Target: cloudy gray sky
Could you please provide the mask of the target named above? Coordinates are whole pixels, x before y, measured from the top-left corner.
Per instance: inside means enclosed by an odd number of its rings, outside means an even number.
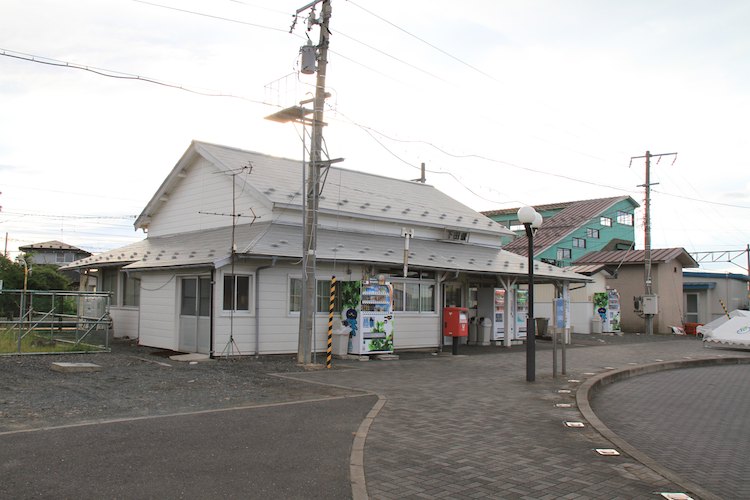
[[[743,1],[494,0],[452,1],[333,0],[326,140],[331,157],[345,157],[344,167],[407,179],[417,178],[420,163],[427,163],[428,182],[477,210],[484,210],[626,194],[643,204],[644,162],[629,158],[646,153],[680,153],[653,165],[653,245],[698,251],[743,249],[750,239],[750,169],[747,151],[750,108],[750,3]],[[289,34],[293,13],[308,1],[170,0],[1,0],[0,31],[0,231],[8,234],[8,248],[55,238],[97,252],[143,238],[131,228],[133,221],[193,138],[293,158],[301,158],[300,130],[262,119],[280,106],[288,106],[311,95],[314,76],[298,75],[297,51],[307,37],[303,21]]]

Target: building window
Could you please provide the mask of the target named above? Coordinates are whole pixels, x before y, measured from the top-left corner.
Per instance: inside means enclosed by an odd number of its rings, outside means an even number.
[[[607,227],[611,227],[612,225],[612,219],[608,217],[601,217],[600,220],[600,224],[603,226]]]
[[[558,248],[557,251],[557,259],[558,261],[563,260],[567,260],[571,259],[571,249],[567,248]]]
[[[140,299],[140,286],[141,280],[128,275],[127,273],[123,273],[122,278],[123,288],[122,292],[123,300],[123,306],[134,307],[138,307]]]
[[[508,228],[512,231],[524,231],[525,229],[524,225],[519,222],[521,221],[517,220],[513,220],[508,223],[509,224]]]
[[[247,275],[224,275],[223,300],[223,310],[228,311],[232,310],[239,311],[250,311],[251,283],[251,276]]]
[[[100,284],[97,291],[106,292],[110,293],[111,300],[110,305],[113,306],[119,306],[117,289],[118,270],[113,268],[103,268],[100,272]]]
[[[331,284],[330,280],[317,280],[315,304],[316,304],[316,312],[321,313],[328,313],[330,305],[330,288]],[[301,308],[303,292],[303,284],[301,278],[290,278],[289,287],[289,312],[300,312]],[[337,282],[335,296],[334,311],[341,311],[341,282]]]
[[[330,304],[330,294],[331,280],[317,280],[317,312],[329,312]],[[342,307],[341,304],[341,282],[337,282],[334,300],[334,311],[340,311]]]
[[[583,238],[578,238],[574,237],[572,241],[573,247],[576,248],[586,248],[586,240]]]
[[[401,312],[405,311],[410,312],[435,312],[435,286],[433,282],[396,282],[392,284],[394,289],[393,296],[393,310]]]
[[[587,238],[598,239],[600,238],[600,233],[598,229],[588,228],[586,230],[586,234]]]
[[[617,214],[617,219],[616,219],[618,223],[623,225],[632,226],[634,225],[633,218],[633,214],[631,213],[626,212],[622,211],[618,211]]]
[[[302,292],[302,280],[298,278],[290,278],[289,285],[289,312],[301,312]]]

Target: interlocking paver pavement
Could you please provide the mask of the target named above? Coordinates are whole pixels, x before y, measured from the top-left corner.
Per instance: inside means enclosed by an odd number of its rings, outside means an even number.
[[[748,429],[750,410],[750,399],[747,395],[750,384],[750,365],[729,365],[673,370],[644,375],[608,386],[597,393],[592,405],[599,418],[606,421],[608,427],[634,446],[670,469],[688,477],[723,498],[750,498],[750,460],[750,433]],[[746,478],[742,482],[735,478]]]
[[[573,402],[577,384],[568,379],[582,380],[609,367],[619,368],[668,360],[717,356],[721,350],[706,349],[695,338],[630,336],[622,337],[575,337],[576,347],[567,350],[567,376],[551,377],[551,351],[548,344],[538,342],[536,383],[526,383],[524,347],[482,349],[462,347],[463,356],[437,356],[365,363],[352,363],[357,369],[311,373],[299,376],[305,379],[368,390],[386,397],[387,402],[370,427],[366,442],[364,463],[368,493],[372,498],[385,499],[410,498],[611,498],[649,498],[661,491],[681,491],[679,487],[625,454],[617,457],[600,457],[593,449],[612,447],[599,433],[589,426],[579,429],[565,428],[564,421],[583,419],[577,408],[555,408],[556,402]],[[559,394],[558,389],[572,389],[571,394]]]

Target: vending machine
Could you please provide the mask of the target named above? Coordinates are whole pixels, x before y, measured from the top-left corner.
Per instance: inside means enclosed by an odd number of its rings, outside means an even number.
[[[493,341],[500,341],[505,339],[505,319],[506,297],[506,290],[502,288],[480,288],[477,292],[477,316],[492,323],[490,338]]]
[[[528,291],[526,290],[515,289],[514,293],[515,329],[512,339],[517,340],[526,339],[527,333],[527,324],[529,308],[528,307]]]
[[[359,355],[393,353],[393,312],[392,307],[393,289],[390,283],[374,281],[362,281],[358,300],[350,299],[350,304],[344,304],[347,326],[351,328],[348,353]]]

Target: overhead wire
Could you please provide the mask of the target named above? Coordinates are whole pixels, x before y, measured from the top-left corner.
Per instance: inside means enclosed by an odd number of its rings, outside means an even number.
[[[202,96],[232,98],[254,103],[274,106],[272,104],[259,100],[227,93],[205,90],[201,90],[144,76],[129,74],[109,69],[93,67],[31,54],[0,48],[0,56],[3,56],[40,64],[71,69],[75,69],[90,72],[105,77],[123,80],[130,80],[144,82],[175,89]]]

